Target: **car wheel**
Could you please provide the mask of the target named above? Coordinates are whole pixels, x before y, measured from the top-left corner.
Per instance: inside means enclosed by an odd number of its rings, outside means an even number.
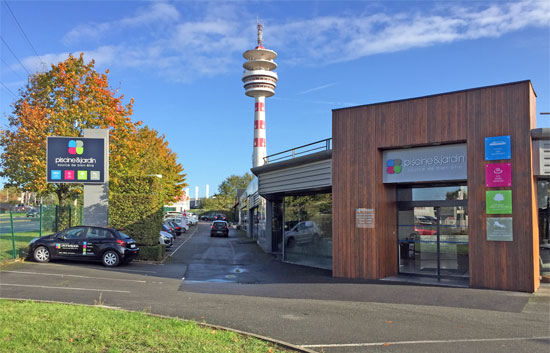
[[[39,246],[34,250],[33,255],[34,259],[38,262],[45,263],[50,261],[50,253],[47,247],[43,246]]]
[[[116,251],[112,250],[108,250],[103,254],[102,258],[102,262],[104,266],[109,267],[115,267],[119,264],[120,260],[120,257]]]

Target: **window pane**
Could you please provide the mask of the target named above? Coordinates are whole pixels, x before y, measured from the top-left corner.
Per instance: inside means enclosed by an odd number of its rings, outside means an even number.
[[[284,234],[283,238],[284,252],[284,259],[288,262],[297,263],[320,268],[332,269],[332,195],[330,194],[320,194],[301,196],[293,196],[285,197],[284,224]]]

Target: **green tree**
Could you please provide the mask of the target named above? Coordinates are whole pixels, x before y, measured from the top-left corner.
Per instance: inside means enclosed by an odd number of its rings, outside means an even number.
[[[131,120],[133,99],[123,105],[124,97],[108,86],[108,70],[102,74],[96,72],[93,60],[85,64],[82,53],[78,59],[70,55],[67,60],[51,66],[49,71],[31,75],[27,85],[19,91],[20,96],[12,106],[14,111],[8,117],[8,126],[0,131],[0,146],[3,151],[0,158],[3,167],[0,171],[0,176],[5,177],[8,185],[14,186],[21,190],[34,192],[40,195],[56,193],[60,207],[65,206],[82,192],[82,184],[55,184],[46,182],[46,142],[48,136],[61,136],[82,137],[84,128],[109,129],[110,144],[109,175],[110,183],[116,187],[124,177],[163,174],[164,199],[171,200],[181,195],[185,177],[182,166],[176,162],[176,156],[169,148],[163,136],[159,136],[156,131]]]
[[[218,193],[211,198],[201,200],[201,208],[206,211],[211,211],[215,210],[220,211],[229,212],[234,204],[236,197],[237,189],[245,189],[254,178],[252,174],[248,172],[240,176],[234,174],[227,177],[218,187]]]
[[[42,195],[52,193],[57,195],[59,204],[63,206],[83,192],[80,184],[46,184],[46,142],[48,136],[82,136],[84,128],[104,128],[110,130],[110,150],[111,154],[110,165],[116,180],[117,171],[123,170],[125,153],[116,153],[128,149],[128,136],[135,134],[138,125],[131,122],[132,107],[133,101],[123,106],[123,96],[116,96],[115,92],[109,88],[106,74],[100,74],[95,71],[93,60],[86,65],[81,54],[78,59],[70,55],[68,59],[52,66],[49,71],[31,75],[25,88],[19,90],[20,96],[13,105],[13,112],[8,117],[8,127],[0,132],[0,145],[4,151],[0,157],[3,167],[0,176],[5,177],[8,183],[22,190],[35,192]]]

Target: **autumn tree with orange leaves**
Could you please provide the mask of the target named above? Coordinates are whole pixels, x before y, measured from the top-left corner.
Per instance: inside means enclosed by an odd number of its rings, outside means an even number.
[[[108,129],[110,138],[110,183],[116,184],[120,177],[132,175],[163,174],[162,182],[166,187],[166,199],[171,200],[181,195],[185,177],[182,166],[176,162],[176,156],[169,148],[163,136],[158,136],[157,132],[131,120],[133,99],[126,104],[123,103],[124,97],[109,87],[107,75],[108,69],[103,75],[94,70],[94,61],[85,64],[82,54],[77,58],[70,55],[68,59],[55,65],[47,72],[31,75],[28,84],[19,91],[20,96],[13,105],[13,112],[8,118],[8,126],[1,129],[0,136],[0,145],[3,151],[0,157],[3,166],[0,176],[7,178],[7,184],[15,186],[22,190],[44,194],[55,193],[61,206],[72,200],[82,191],[82,184],[46,184],[46,142],[48,136],[62,136],[81,137],[86,128]]]

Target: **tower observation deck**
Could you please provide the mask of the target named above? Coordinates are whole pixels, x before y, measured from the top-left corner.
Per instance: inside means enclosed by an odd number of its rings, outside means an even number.
[[[263,26],[259,23],[257,27],[258,31],[258,46],[254,49],[248,50],[243,53],[243,57],[247,60],[243,65],[244,71],[242,78],[244,85],[246,95],[255,98],[254,132],[253,153],[253,167],[257,167],[264,164],[264,158],[267,154],[266,149],[265,110],[265,98],[273,96],[275,93],[276,83],[278,79],[277,73],[272,71],[276,69],[277,65],[273,60],[278,56],[275,51],[263,48]]]

